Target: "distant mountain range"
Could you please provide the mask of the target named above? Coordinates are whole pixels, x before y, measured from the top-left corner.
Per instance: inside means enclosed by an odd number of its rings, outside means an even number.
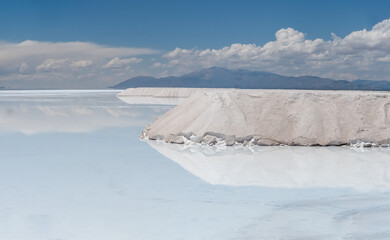
[[[312,76],[287,77],[282,75],[259,71],[253,71],[242,69],[233,70],[217,67],[213,67],[179,76],[173,76],[157,78],[144,76],[134,77],[109,88],[121,89],[141,87],[168,87],[201,88],[227,88],[254,89],[302,89],[325,90],[375,90],[390,91],[390,81],[382,81],[360,80],[349,81],[345,80],[337,80]]]

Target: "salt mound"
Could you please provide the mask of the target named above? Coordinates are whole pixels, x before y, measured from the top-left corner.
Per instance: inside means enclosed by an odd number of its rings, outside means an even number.
[[[386,92],[354,91],[325,91],[303,90],[231,90],[196,92],[187,100],[158,119],[145,129],[141,138],[156,139],[163,139],[167,142],[178,143],[187,143],[192,142],[211,145],[216,144],[224,144],[228,145],[239,144],[270,145],[297,145],[306,146],[319,145],[323,146],[353,144],[361,142],[369,146],[374,145],[388,146],[390,142],[390,94]]]

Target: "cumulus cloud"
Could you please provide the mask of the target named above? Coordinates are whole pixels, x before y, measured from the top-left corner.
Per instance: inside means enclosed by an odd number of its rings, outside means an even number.
[[[231,68],[245,68],[270,71],[288,75],[304,75],[309,74],[327,77],[342,78],[346,76],[351,79],[357,78],[382,79],[389,79],[390,69],[388,63],[390,60],[390,18],[377,24],[370,30],[355,31],[342,38],[332,34],[332,40],[316,39],[312,40],[306,39],[305,34],[294,29],[290,28],[281,29],[275,33],[276,39],[263,45],[249,44],[242,44],[238,43],[218,49],[183,49],[179,48],[167,53],[163,57],[168,60],[166,65],[177,71],[187,72],[190,69],[214,66],[219,66]],[[156,63],[153,67],[157,67]]]
[[[29,40],[18,43],[0,42],[0,86],[11,88],[104,88],[137,75],[144,75],[163,76],[186,73],[206,67],[217,66],[232,68],[243,68],[273,72],[286,75],[314,75],[339,79],[385,79],[390,80],[390,18],[378,23],[370,29],[365,29],[352,32],[346,36],[340,37],[331,33],[331,40],[320,39],[307,39],[304,33],[292,28],[285,28],[278,30],[275,34],[275,40],[259,45],[251,43],[237,43],[217,49],[187,49],[177,48],[163,54],[159,51],[146,48],[111,47],[87,42],[42,42]],[[137,63],[137,68],[132,67]]]
[[[67,58],[63,59],[48,59],[44,60],[41,64],[36,67],[37,70],[40,71],[44,71],[57,70],[65,67],[65,64],[70,60]]]
[[[69,65],[73,68],[84,68],[92,65],[93,63],[93,61],[91,60],[80,60],[78,61],[74,61]]]
[[[136,56],[141,56],[152,54],[157,54],[160,52],[152,49],[144,48],[112,47],[86,42],[44,42],[28,40],[18,43],[0,41],[0,85],[10,88],[103,88],[114,84],[136,74],[130,69],[123,68],[123,75],[126,77],[115,77],[111,68],[104,69],[101,67],[111,60],[118,58],[120,61],[115,65],[126,64],[127,59],[132,59]]]
[[[103,68],[123,68],[129,66],[130,64],[139,63],[143,60],[135,57],[131,58],[121,59],[117,57],[110,60],[110,61],[103,66]]]

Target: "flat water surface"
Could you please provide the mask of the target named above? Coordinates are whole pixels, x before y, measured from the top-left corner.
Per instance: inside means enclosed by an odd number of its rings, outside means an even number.
[[[312,148],[286,147],[240,148],[211,148],[195,146],[183,146],[141,141],[137,138],[145,126],[174,106],[167,105],[127,104],[116,98],[117,91],[0,91],[0,239],[57,240],[115,240],[139,240],[143,239],[170,240],[182,239],[189,240],[281,239],[285,240],[318,239],[390,239],[390,151],[386,149]]]

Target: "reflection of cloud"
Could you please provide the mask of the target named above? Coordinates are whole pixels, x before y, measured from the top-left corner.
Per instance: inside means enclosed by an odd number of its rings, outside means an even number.
[[[16,131],[28,134],[34,134],[44,132],[87,132],[109,127],[143,126],[148,123],[138,118],[135,119],[128,116],[133,115],[138,116],[140,113],[126,114],[117,113],[113,116],[111,109],[96,108],[86,107],[82,108],[77,106],[61,107],[29,107],[15,107],[4,111],[0,111],[0,131]],[[12,110],[12,114],[8,113]]]
[[[64,109],[61,109],[55,108],[48,106],[37,106],[36,109],[40,111],[45,115],[50,117],[59,116],[65,117],[69,116],[67,112],[68,112],[68,110],[67,108],[65,112]],[[29,109],[28,108],[24,108],[24,112],[29,111]],[[17,112],[17,110],[14,111]]]
[[[121,117],[126,116],[135,118],[136,117],[142,116],[142,113],[140,112],[131,112],[125,109],[114,108],[110,107],[104,107],[103,109],[108,113],[113,116],[116,117]]]
[[[27,134],[33,134],[45,132],[87,132],[110,127],[146,126],[153,119],[143,112],[153,112],[153,108],[149,107],[139,107],[127,105],[116,98],[117,91],[7,91],[4,96],[0,96],[0,131],[15,131]],[[7,100],[12,103],[7,105]]]
[[[254,152],[229,148],[221,152],[213,152],[208,149],[194,146],[190,147],[149,141],[149,145],[168,158],[172,160],[194,175],[211,184],[219,184],[236,186],[255,185],[270,187],[297,188],[322,187],[349,187],[357,189],[390,189],[390,149],[375,149],[364,152],[358,152],[352,149],[337,147],[257,147]]]

